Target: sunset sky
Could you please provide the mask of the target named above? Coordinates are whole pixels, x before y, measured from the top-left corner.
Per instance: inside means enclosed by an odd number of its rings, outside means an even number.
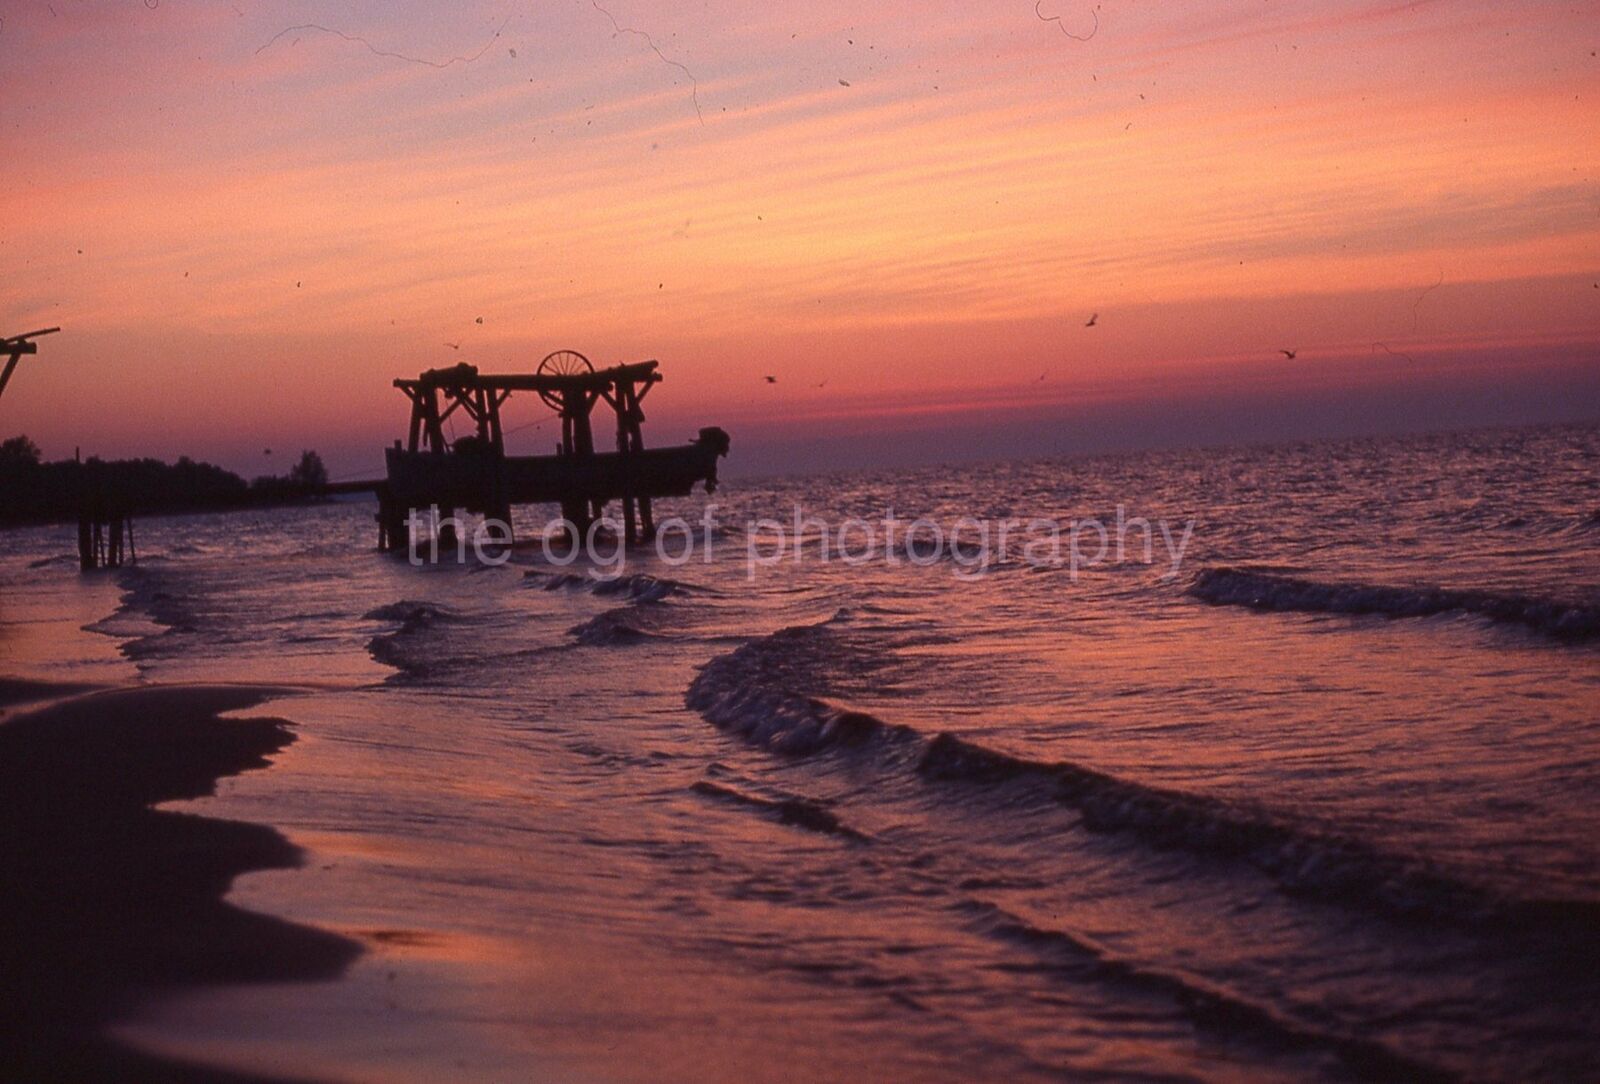
[[[338,477],[375,472],[406,415],[391,378],[465,360],[491,370],[527,370],[554,348],[578,348],[598,363],[660,358],[667,381],[651,395],[647,441],[668,444],[715,423],[734,433],[733,472],[1600,416],[1600,7],[1576,3],[1162,2],[761,3],[297,2],[5,0],[0,35],[0,335],[60,324],[0,402],[0,436],[26,431],[51,455],[195,455],[255,475],[304,447],[322,449]],[[548,450],[547,425],[513,437],[519,451]],[[509,424],[538,420],[542,406],[514,400]]]

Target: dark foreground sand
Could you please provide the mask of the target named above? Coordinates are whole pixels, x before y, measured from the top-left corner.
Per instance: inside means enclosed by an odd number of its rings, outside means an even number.
[[[55,683],[43,681],[0,677],[0,721],[14,713],[18,707],[63,699],[92,691],[99,687],[91,685]]]
[[[296,866],[301,853],[272,828],[148,808],[154,803],[209,795],[217,778],[268,765],[267,757],[294,740],[282,720],[220,718],[217,713],[256,705],[274,690],[226,686],[185,686],[106,691],[64,700],[0,723],[0,1080],[246,1080],[145,1055],[103,1039],[98,1029],[149,989],[207,983],[311,980],[335,977],[361,952],[357,942],[241,909],[221,901],[233,879],[246,871]],[[34,687],[24,699],[45,700]]]

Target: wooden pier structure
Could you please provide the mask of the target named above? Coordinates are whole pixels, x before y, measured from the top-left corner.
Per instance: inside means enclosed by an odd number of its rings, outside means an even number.
[[[613,499],[621,501],[626,541],[634,544],[654,536],[653,498],[688,495],[697,481],[712,493],[717,484],[717,461],[729,451],[729,435],[715,427],[701,429],[697,440],[684,446],[644,448],[642,400],[663,379],[654,360],[597,369],[580,353],[563,349],[545,357],[534,374],[485,374],[465,363],[393,381],[412,403],[408,438],[386,451],[387,479],[377,486],[380,549],[395,550],[407,547],[411,512],[436,509],[447,516],[460,509],[511,524],[512,504],[553,502],[576,531],[586,532]],[[561,435],[553,456],[507,456],[501,410],[508,399],[518,391],[533,392],[560,417]],[[611,408],[615,421],[615,451],[597,452],[592,414],[601,401]],[[445,427],[458,412],[473,428],[469,434],[448,440]]]
[[[119,567],[126,561],[136,561],[131,513],[123,501],[109,493],[91,464],[79,471],[77,496],[79,508],[78,543],[81,570]],[[61,331],[58,326],[0,338],[0,357],[6,358],[0,377],[0,397],[10,383],[22,357],[36,355],[39,346],[32,340]]]
[[[137,556],[134,541],[132,517],[125,504],[113,496],[108,496],[106,489],[93,470],[94,464],[88,464],[89,476],[83,479],[79,502],[78,544],[81,570],[86,571],[102,568],[119,568],[126,562],[137,563]]]

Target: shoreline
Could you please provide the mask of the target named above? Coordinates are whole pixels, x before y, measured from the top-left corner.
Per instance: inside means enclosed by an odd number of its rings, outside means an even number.
[[[3,681],[8,713],[0,718],[0,859],[9,887],[0,905],[0,1075],[13,1080],[79,1079],[237,1081],[262,1079],[144,1053],[106,1037],[103,1029],[152,992],[208,984],[329,980],[338,977],[362,950],[359,944],[336,934],[235,907],[223,898],[241,873],[300,866],[303,852],[272,827],[151,808],[158,803],[208,796],[220,778],[268,766],[270,757],[295,740],[285,721],[275,718],[222,718],[222,713],[252,707],[283,690],[262,686],[185,685],[120,688],[81,694],[73,687]],[[10,714],[18,693],[35,706]]]
[[[241,513],[329,506],[356,505],[375,502],[373,498],[362,499],[363,490],[335,492],[325,496],[301,498],[291,500],[221,505],[181,505],[141,511],[136,509],[131,515],[138,521],[198,516],[229,515]],[[74,527],[78,521],[75,515],[36,517],[0,521],[0,532],[55,527]]]
[[[53,682],[33,679],[0,677],[0,725],[10,718],[39,711],[50,705],[109,688],[101,684]]]

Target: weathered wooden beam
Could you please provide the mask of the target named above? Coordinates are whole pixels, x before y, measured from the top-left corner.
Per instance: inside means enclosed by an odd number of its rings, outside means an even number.
[[[10,354],[9,359],[0,375],[0,394],[2,396],[22,356],[38,354],[38,347],[31,339],[40,336],[60,332],[59,326],[38,330],[6,338],[0,338],[0,356]]]
[[[336,482],[328,483],[321,491],[328,495],[343,495],[371,492],[375,492],[381,487],[385,485],[385,479],[371,479]]]
[[[421,434],[425,418],[425,410],[419,398],[412,396],[413,408],[410,421],[408,435],[408,449],[412,452],[419,452]]]
[[[12,354],[4,369],[0,374],[0,395],[2,395],[14,372],[22,355],[20,351]]]
[[[640,541],[637,526],[635,504],[634,498],[630,495],[623,495],[622,502],[624,517],[625,542],[630,545],[637,545]]]
[[[28,354],[36,354],[37,346],[28,340],[42,336],[59,332],[61,327],[51,327],[33,331],[10,337],[0,338],[0,353],[17,351]]]
[[[592,372],[563,375],[541,374],[480,374],[475,367],[468,365],[426,371],[417,378],[400,378],[393,382],[396,388],[437,388],[443,390],[458,388],[483,388],[497,390],[512,390],[560,392],[569,389],[580,389],[596,393],[601,389],[610,388],[623,379],[654,383],[663,378],[655,371],[659,362],[651,360],[620,365]]]
[[[437,390],[429,388],[425,393],[425,426],[430,452],[443,453],[446,445],[440,414]]]
[[[448,420],[457,408],[465,406],[465,400],[459,397],[452,396],[450,403],[439,417],[440,423]],[[468,408],[469,416],[472,411]]]

